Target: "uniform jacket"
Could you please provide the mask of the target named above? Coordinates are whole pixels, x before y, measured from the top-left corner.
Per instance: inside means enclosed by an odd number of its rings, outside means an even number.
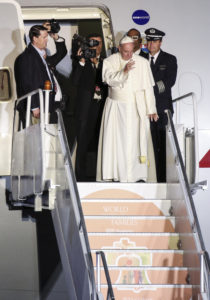
[[[169,109],[173,112],[172,98],[171,91],[172,86],[175,84],[177,73],[177,61],[176,57],[172,55],[161,50],[160,51],[160,52],[155,63],[155,65],[152,71],[155,83],[154,90],[156,101],[157,112],[160,114],[160,113],[164,113],[164,109]],[[149,53],[145,56],[148,60],[149,58]]]

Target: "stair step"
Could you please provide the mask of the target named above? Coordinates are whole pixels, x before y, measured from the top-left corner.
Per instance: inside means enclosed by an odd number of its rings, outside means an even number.
[[[174,299],[181,300],[191,300],[192,298],[192,290],[193,286],[191,285],[149,285],[151,286],[145,285],[131,285],[133,286],[125,285],[113,285],[113,289],[114,295],[116,300],[176,300]],[[107,291],[107,285],[102,285],[101,287],[101,291],[104,296],[104,299],[106,299]]]
[[[179,240],[179,234],[175,233],[126,233],[128,234],[120,233],[89,233],[88,235],[91,249],[149,249],[176,250],[178,249],[177,245]]]
[[[103,249],[106,259],[108,267],[120,266],[121,267],[137,267],[142,266],[165,267],[183,267],[183,250],[138,250],[134,249],[130,250],[125,250]],[[94,266],[96,263],[96,254],[97,250],[91,250]]]
[[[85,216],[86,226],[88,232],[175,232],[175,217],[168,217],[162,216],[158,217],[152,216],[153,217],[146,216],[148,217],[136,216],[129,217],[115,216],[116,217],[108,216],[99,217],[95,216]]]
[[[145,285],[156,284],[160,285],[165,284],[187,284],[188,270],[187,268],[144,268],[140,267],[136,268],[121,267],[115,268],[117,267],[109,267],[109,273],[112,284],[118,284],[118,285],[122,284],[131,285],[143,284]],[[106,285],[106,281],[105,274],[103,268],[101,268],[101,283]]]
[[[84,200],[83,198],[82,203],[83,213],[86,215],[113,215],[111,216],[118,215],[122,215],[126,216],[131,215],[136,216],[134,215],[143,216],[155,216],[162,215],[169,216],[169,211],[171,207],[171,200],[145,200],[141,199],[135,200],[131,200],[127,199],[123,200],[109,200],[105,199],[97,200],[90,199]]]
[[[81,199],[125,199],[166,199],[166,184],[164,183],[113,183],[95,183],[91,182],[91,183],[86,182],[83,183],[79,182],[78,185],[79,194]]]

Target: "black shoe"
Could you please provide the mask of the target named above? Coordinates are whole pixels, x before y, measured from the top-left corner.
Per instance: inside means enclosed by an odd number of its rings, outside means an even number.
[[[135,182],[144,183],[146,182],[143,180],[139,180]]]

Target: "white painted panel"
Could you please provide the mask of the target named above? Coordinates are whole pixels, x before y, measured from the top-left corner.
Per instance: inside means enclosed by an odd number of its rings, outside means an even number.
[[[12,97],[9,102],[0,102],[0,145],[5,145],[0,147],[0,175],[10,175],[11,150],[12,130],[13,122],[13,118],[14,100],[16,96],[15,90],[14,71],[14,62],[17,55],[21,53],[24,49],[23,36],[23,25],[20,7],[16,2],[10,0],[8,1],[0,1],[0,37],[1,35],[0,44],[0,67],[8,67],[11,73],[11,83],[13,88]]]

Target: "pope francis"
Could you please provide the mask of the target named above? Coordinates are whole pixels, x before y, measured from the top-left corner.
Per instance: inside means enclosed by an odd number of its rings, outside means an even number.
[[[132,38],[126,36],[120,42],[119,49],[119,53],[114,54],[104,60],[102,73],[103,81],[107,83],[109,87],[108,97],[105,104],[101,125],[98,152],[97,167],[97,181],[108,181],[131,182],[143,181],[148,182],[156,182],[156,175],[154,155],[151,136],[149,119],[152,121],[157,121],[158,117],[157,115],[153,90],[154,83],[153,78],[148,61],[144,58],[133,53],[134,44]]]

